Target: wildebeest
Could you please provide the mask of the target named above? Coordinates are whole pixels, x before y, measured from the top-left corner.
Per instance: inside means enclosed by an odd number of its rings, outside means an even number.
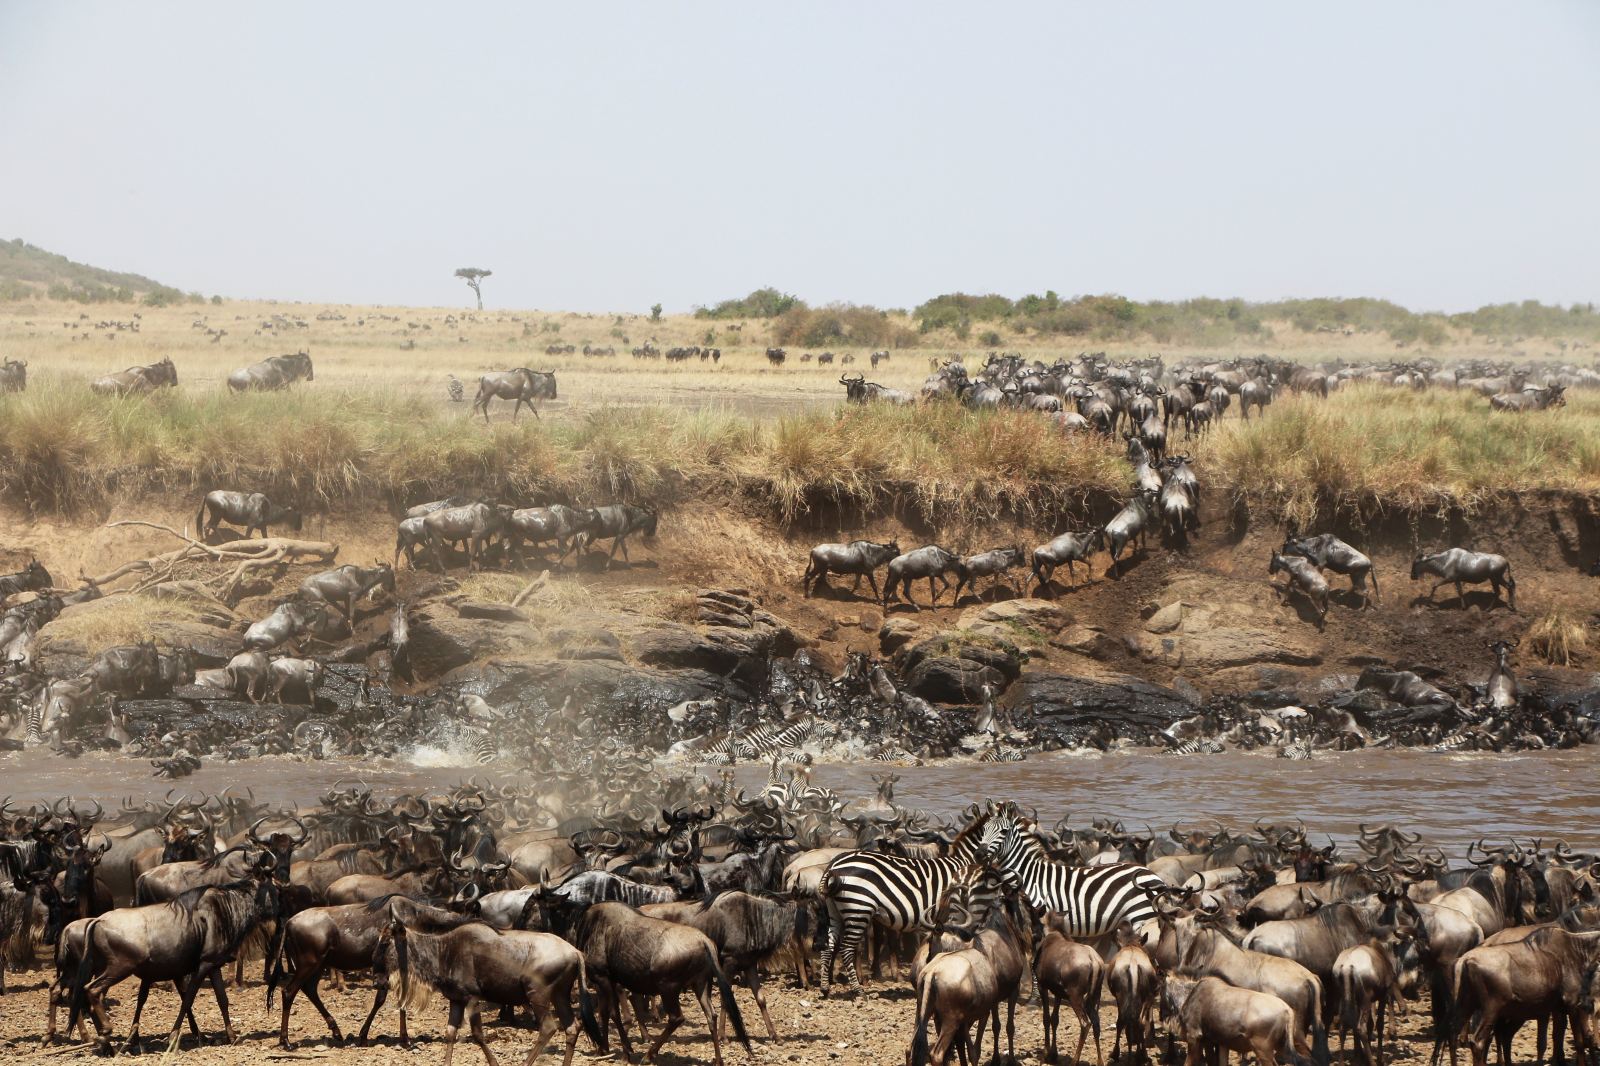
[[[1014,545],[962,558],[962,566],[952,602],[959,603],[963,587],[970,587],[974,595],[978,595],[976,582],[979,577],[988,576],[993,578],[991,591],[999,585],[1005,572],[1023,565],[1026,559],[1023,548]]]
[[[101,377],[91,382],[90,388],[95,394],[121,396],[149,392],[162,387],[176,387],[178,381],[175,367],[170,357],[166,357],[155,364],[131,367],[123,371]]]
[[[1154,1013],[1157,1007],[1162,978],[1137,934],[1128,923],[1122,923],[1116,932],[1119,948],[1107,965],[1106,981],[1116,1006],[1116,1017],[1112,1058],[1116,1060],[1125,1037],[1130,1055],[1136,1047],[1141,1059],[1148,1059],[1147,1048],[1153,1031]]]
[[[480,502],[457,507],[451,507],[432,512],[423,518],[423,526],[431,555],[439,572],[445,573],[443,547],[445,542],[466,541],[469,572],[481,569],[483,557],[490,539],[504,530],[512,513],[512,508],[502,505]]]
[[[617,1018],[625,1058],[632,1060],[632,1050],[620,1017],[619,989],[637,994],[659,996],[666,1015],[666,1023],[645,1056],[651,1060],[684,1020],[678,999],[685,990],[696,996],[712,1033],[714,1064],[722,1066],[721,1027],[711,995],[712,983],[717,985],[722,1010],[747,1054],[752,1054],[743,1020],[712,941],[703,933],[689,927],[641,915],[621,902],[603,902],[587,908],[572,939],[583,953],[603,1001],[601,1050],[607,1050],[604,1035],[611,1017]]]
[[[1214,1062],[1219,1051],[1253,1052],[1259,1066],[1277,1066],[1281,1062],[1309,1066],[1310,1060],[1300,1055],[1292,1044],[1293,1016],[1291,1008],[1275,996],[1235,987],[1216,977],[1205,977],[1198,981],[1169,975],[1164,991],[1169,1009],[1175,1014],[1177,1035],[1187,1044],[1186,1066],[1201,1066],[1201,1062]]]
[[[325,675],[324,665],[313,659],[280,658],[271,662],[268,671],[268,697],[282,705],[285,689],[295,695],[303,697],[299,702],[314,704]]]
[[[1155,523],[1156,493],[1146,489],[1138,491],[1103,528],[1104,541],[1113,561],[1107,572],[1120,572],[1120,556],[1123,549],[1131,543],[1142,549],[1149,529]]]
[[[1079,1026],[1079,1037],[1071,1061],[1078,1064],[1087,1037],[1092,1029],[1098,1063],[1103,1064],[1099,1003],[1105,979],[1105,966],[1099,954],[1092,947],[1071,939],[1063,933],[1058,915],[1045,919],[1046,932],[1035,953],[1034,961],[1035,981],[1039,992],[1045,1043],[1043,1059],[1055,1062],[1059,1053],[1058,1034],[1061,1004],[1064,1000],[1072,1008]]]
[[[1031,579],[1037,588],[1048,586],[1057,567],[1065,563],[1069,569],[1069,578],[1075,586],[1075,563],[1083,562],[1086,567],[1087,576],[1092,580],[1092,570],[1089,564],[1090,554],[1103,546],[1103,529],[1095,528],[1085,532],[1069,532],[1059,535],[1050,542],[1035,549],[1032,555]]]
[[[1515,612],[1515,582],[1508,560],[1500,555],[1470,551],[1456,547],[1432,554],[1419,554],[1414,558],[1411,569],[1411,580],[1416,581],[1426,575],[1441,579],[1429,591],[1428,598],[1431,602],[1439,587],[1454,583],[1458,600],[1464,606],[1464,584],[1491,583],[1495,598],[1501,597],[1503,587],[1506,603]]]
[[[1162,485],[1158,502],[1164,531],[1173,542],[1181,547],[1186,544],[1190,533],[1199,527],[1198,512],[1196,503],[1187,487],[1175,479],[1170,479]]]
[[[0,576],[0,607],[11,596],[28,591],[36,591],[50,588],[54,583],[53,577],[36,558],[20,571],[11,574]]]
[[[1244,382],[1239,389],[1239,395],[1242,419],[1248,420],[1250,407],[1255,406],[1259,415],[1264,416],[1264,408],[1272,403],[1274,389],[1271,382],[1253,379]]]
[[[1286,600],[1290,591],[1298,591],[1308,599],[1317,610],[1319,621],[1325,619],[1328,611],[1330,590],[1326,579],[1310,560],[1299,556],[1286,556],[1274,550],[1269,565],[1269,576],[1283,572],[1290,578],[1282,587],[1274,582],[1273,587],[1281,601]]]
[[[298,646],[316,621],[316,608],[308,602],[292,600],[279,605],[265,618],[247,628],[243,641],[244,647],[249,650],[270,651],[288,642]]]
[[[1496,664],[1485,687],[1486,699],[1490,706],[1497,711],[1515,710],[1519,702],[1518,684],[1509,664],[1510,653],[1521,642],[1500,640],[1489,644],[1490,650],[1496,655]]]
[[[0,393],[25,391],[27,362],[7,358],[0,366]]]
[[[215,490],[205,496],[198,510],[196,520],[197,536],[203,540],[215,534],[220,523],[226,522],[232,525],[245,527],[243,537],[248,538],[259,529],[263,538],[269,537],[269,524],[287,523],[296,533],[302,529],[303,519],[299,510],[291,506],[273,504],[265,494]]]
[[[578,1021],[571,1010],[572,990],[576,984],[583,1028],[598,1045],[604,1037],[594,1019],[584,956],[579,950],[553,934],[524,931],[499,932],[481,924],[468,924],[437,934],[411,929],[397,917],[376,949],[375,962],[400,976],[403,1011],[422,998],[426,989],[435,989],[450,1002],[446,1034],[448,1064],[464,1018],[490,1066],[497,1063],[484,1038],[478,1003],[487,1002],[508,1006],[525,1006],[533,1013],[539,1033],[526,1061],[530,1065],[560,1029],[566,1032],[565,1064],[571,1062],[577,1041]]]
[[[859,374],[854,377],[841,376],[839,382],[846,387],[846,396],[847,402],[864,404],[879,401],[902,405],[911,404],[915,399],[910,393],[900,390],[865,381],[864,376]]]
[[[1364,608],[1374,602],[1381,602],[1378,585],[1371,560],[1332,533],[1307,537],[1287,537],[1281,550],[1283,555],[1299,556],[1308,560],[1317,567],[1350,577],[1352,590],[1361,594]],[[1371,597],[1367,596],[1367,584],[1371,581]]]
[[[272,878],[273,861],[269,854],[258,858],[246,879],[191,889],[166,902],[118,910],[87,920],[81,931],[82,953],[78,960],[59,959],[58,966],[75,961],[74,993],[67,1029],[71,1032],[84,1008],[88,1009],[103,1047],[109,1048],[110,1025],[103,1002],[108,989],[131,975],[141,979],[128,1041],[136,1040],[139,1019],[151,985],[159,981],[178,981],[182,1000],[170,1034],[169,1047],[176,1048],[183,1020],[190,1013],[194,997],[203,980],[212,984],[229,1044],[235,1042],[221,970],[260,923],[278,915],[279,890]]]
[[[1455,964],[1454,979],[1462,1035],[1470,1041],[1474,1066],[1486,1066],[1490,1037],[1498,1035],[1503,1059],[1510,1061],[1510,1040],[1518,1025],[1529,1020],[1540,1021],[1539,1059],[1543,1059],[1545,1019],[1553,1020],[1557,1062],[1564,1060],[1563,1029],[1571,1026],[1579,1064],[1584,1062],[1591,1041],[1587,1016],[1594,1007],[1585,1001],[1600,939],[1600,932],[1573,933],[1556,925],[1533,930],[1511,943],[1478,946],[1464,954]]]
[[[817,545],[811,549],[808,566],[802,580],[803,595],[808,597],[814,594],[819,586],[826,586],[828,573],[854,575],[856,579],[852,592],[857,591],[862,577],[869,579],[875,601],[881,597],[874,571],[902,553],[898,542],[879,543],[866,540],[856,540],[846,543],[827,543]]]
[[[774,367],[782,366],[786,358],[786,350],[780,347],[767,347],[765,354],[770,365]]]
[[[393,595],[396,588],[393,567],[382,563],[366,569],[355,564],[347,564],[306,578],[300,585],[300,595],[305,598],[325,602],[337,609],[347,622],[353,623],[353,609],[356,601],[379,588],[383,588]]]
[[[896,596],[897,587],[904,586],[906,602],[915,610],[919,610],[912,595],[912,581],[925,578],[929,581],[931,605],[936,605],[939,592],[935,585],[936,580],[948,588],[952,584],[943,575],[954,572],[960,580],[965,577],[965,566],[960,557],[938,545],[926,545],[900,555],[889,562],[887,579],[883,590],[882,601],[886,607]]]
[[[482,375],[479,380],[479,389],[472,406],[473,413],[481,411],[487,423],[489,419],[489,403],[494,398],[514,400],[513,417],[515,421],[522,405],[527,404],[538,419],[537,400],[558,398],[554,372],[539,372],[526,368],[517,368],[509,371]]]
[[[1521,412],[1533,410],[1542,410],[1565,405],[1565,385],[1553,384],[1544,388],[1527,387],[1519,392],[1498,393],[1490,398],[1491,410],[1509,412]]]
[[[641,533],[647,541],[653,541],[657,533],[658,514],[654,509],[625,505],[609,505],[592,509],[593,521],[580,533],[581,543],[575,550],[583,553],[597,540],[611,538],[613,542],[605,564],[609,568],[620,548],[625,562],[629,562],[626,540],[635,533]]]
[[[397,568],[402,551],[405,555],[408,563],[412,569],[416,569],[416,550],[427,545],[427,534],[423,516],[405,518],[397,525],[395,553],[392,568]]]
[[[267,1006],[280,983],[283,987],[279,1046],[288,1051],[288,1026],[295,997],[303,991],[328,1026],[335,1043],[344,1041],[338,1024],[321,1000],[318,985],[326,971],[361,971],[372,967],[381,937],[400,919],[409,928],[427,932],[448,930],[476,920],[470,915],[441,910],[400,896],[385,896],[368,902],[306,909],[286,920],[278,951],[269,963]],[[359,1032],[358,1040],[365,1044],[372,1023],[388,994],[387,973],[380,973],[371,1010]],[[287,971],[282,964],[285,958],[292,964]]]
[[[237,392],[251,390],[281,390],[298,380],[313,381],[314,377],[313,365],[308,353],[303,351],[293,354],[273,356],[247,367],[233,371],[227,379],[230,390]]]
[[[555,562],[558,566],[578,545],[580,536],[591,530],[598,520],[598,510],[590,508],[575,508],[559,504],[549,506],[519,509],[512,513],[506,529],[506,538],[510,554],[520,566],[523,560],[522,547],[525,542],[536,547],[553,540],[561,550]]]
[[[760,963],[791,943],[796,927],[797,906],[793,901],[782,902],[752,895],[744,891],[725,891],[698,901],[647,904],[639,908],[641,913],[686,925],[703,933],[714,943],[725,971],[736,976],[743,975],[773,1042],[780,1040],[770,1017],[760,982]]]

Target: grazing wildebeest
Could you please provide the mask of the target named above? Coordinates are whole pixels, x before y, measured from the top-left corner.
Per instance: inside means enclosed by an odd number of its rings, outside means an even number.
[[[54,584],[53,578],[43,565],[35,559],[20,571],[11,574],[0,576],[0,607],[9,597],[23,592],[41,590],[49,588]]]
[[[287,523],[296,533],[302,529],[304,519],[295,507],[274,505],[265,494],[215,490],[205,496],[197,513],[197,536],[203,540],[215,534],[219,524],[224,522],[245,528],[244,537],[249,538],[258,528],[265,539],[269,536],[268,524]]]
[[[1519,392],[1500,393],[1491,397],[1490,401],[1491,409],[1496,411],[1517,412],[1547,409],[1553,407],[1565,406],[1564,385],[1554,384],[1545,388],[1527,387]]]
[[[1463,584],[1491,582],[1495,597],[1501,597],[1503,586],[1506,601],[1511,610],[1515,611],[1515,583],[1507,558],[1496,554],[1481,553],[1459,548],[1451,548],[1431,555],[1419,554],[1414,558],[1411,569],[1411,579],[1415,581],[1427,575],[1441,579],[1430,590],[1428,598],[1431,602],[1439,587],[1454,583],[1459,601],[1465,605]]]
[[[366,569],[355,564],[347,564],[305,579],[300,586],[300,594],[303,598],[328,603],[340,612],[347,622],[352,622],[355,601],[381,587],[393,595],[396,588],[393,566],[381,564]]]
[[[929,581],[931,604],[936,605],[940,590],[934,585],[937,580],[947,589],[952,583],[943,575],[954,572],[959,579],[965,576],[964,564],[960,557],[938,545],[926,545],[900,555],[890,561],[882,601],[886,607],[892,599],[897,599],[896,589],[903,584],[906,601],[915,610],[919,610],[912,595],[912,581],[925,578]]]
[[[27,362],[7,358],[0,366],[0,392],[20,392],[26,390],[26,374]]]
[[[612,538],[613,542],[606,563],[608,569],[620,548],[625,562],[630,562],[626,544],[627,538],[636,532],[641,533],[647,542],[653,541],[657,532],[658,515],[654,509],[623,505],[610,505],[592,509],[593,519],[579,536],[581,543],[575,550],[585,553],[596,540]]]
[[[811,549],[808,567],[802,579],[802,590],[805,597],[813,595],[819,586],[826,587],[828,573],[854,575],[856,579],[852,592],[858,591],[861,578],[866,577],[871,585],[874,601],[882,597],[875,579],[875,570],[902,553],[898,542],[879,543],[866,540],[856,540],[846,543],[827,543],[817,545]]]
[[[1035,549],[1032,556],[1031,580],[1036,583],[1036,588],[1049,586],[1056,569],[1063,564],[1068,565],[1070,582],[1075,585],[1075,564],[1080,561],[1085,565],[1088,578],[1092,580],[1092,569],[1089,563],[1090,555],[1103,546],[1103,530],[1095,528],[1085,532],[1069,532],[1059,535],[1050,542]]]
[[[551,372],[539,372],[526,368],[517,369],[480,376],[479,390],[473,402],[472,411],[482,413],[486,421],[489,421],[489,403],[494,398],[514,400],[513,417],[515,421],[522,405],[527,404],[538,419],[537,401],[541,399],[554,399],[558,396],[555,375]]]
[[[131,367],[123,371],[101,377],[91,382],[90,388],[95,394],[121,396],[149,392],[162,387],[176,387],[178,382],[175,367],[169,356],[154,364]]]
[[[1278,593],[1280,600],[1286,600],[1289,591],[1298,590],[1311,602],[1318,612],[1319,621],[1325,619],[1328,610],[1330,590],[1327,581],[1315,564],[1308,559],[1298,556],[1287,556],[1274,551],[1269,566],[1269,577],[1283,571],[1290,579],[1283,587],[1273,583],[1274,590]]]
[[[770,365],[774,367],[782,366],[786,358],[786,350],[780,347],[768,347],[765,354]]]
[[[1294,555],[1307,559],[1317,566],[1351,577],[1351,590],[1361,594],[1364,608],[1375,602],[1381,602],[1378,585],[1371,560],[1332,533],[1308,537],[1287,537],[1281,550],[1283,555]],[[1371,583],[1371,597],[1366,593],[1369,579]]]
[[[478,502],[458,507],[446,508],[430,513],[422,519],[431,555],[440,573],[444,573],[443,545],[447,541],[466,541],[469,572],[481,569],[482,559],[490,538],[504,531],[512,513],[512,508],[496,504]]]
[[[264,390],[271,391],[283,389],[298,380],[314,381],[313,363],[308,353],[302,351],[294,354],[274,356],[233,372],[228,376],[228,384],[231,391]]]
[[[1121,510],[1103,528],[1104,541],[1113,563],[1106,571],[1120,573],[1120,556],[1123,549],[1131,544],[1142,549],[1149,529],[1155,524],[1157,493],[1143,488],[1137,492]]]
[[[999,585],[1005,572],[1024,565],[1026,556],[1021,546],[1011,546],[965,557],[962,561],[962,570],[955,589],[953,603],[959,603],[963,587],[970,587],[973,593],[977,596],[976,579],[983,576],[993,577],[991,591]]]
[[[714,982],[720,994],[721,1012],[732,1023],[736,1037],[749,1055],[753,1054],[740,1012],[712,941],[697,929],[641,915],[622,902],[601,902],[587,909],[574,932],[573,941],[582,950],[602,1001],[601,1052],[609,1050],[604,1037],[611,1017],[617,1018],[625,1059],[632,1061],[632,1050],[620,1017],[619,990],[660,997],[667,1021],[645,1056],[651,1060],[684,1020],[679,1002],[680,993],[688,990],[698,999],[712,1035],[714,1064],[723,1066],[721,1028],[711,991]]]

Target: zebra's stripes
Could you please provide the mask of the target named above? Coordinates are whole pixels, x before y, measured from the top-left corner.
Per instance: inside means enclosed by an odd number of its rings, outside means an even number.
[[[825,996],[829,991],[835,957],[842,963],[848,983],[859,989],[856,953],[870,925],[875,924],[900,932],[931,925],[937,908],[949,888],[992,851],[998,839],[998,824],[986,813],[964,829],[951,846],[948,856],[932,859],[909,858],[855,850],[839,856],[827,867],[818,890],[827,905],[830,921],[829,934],[820,959],[820,987]]]
[[[1092,866],[1073,866],[1051,860],[1038,840],[1025,826],[1007,816],[999,819],[1000,829],[995,864],[1015,874],[1027,899],[1035,911],[1060,913],[1067,923],[1065,934],[1079,939],[1110,934],[1125,920],[1139,931],[1158,916],[1153,901],[1167,885],[1147,868],[1127,862]]]
[[[469,757],[478,765],[485,765],[494,761],[499,757],[500,750],[498,741],[489,731],[484,731],[469,739]]]
[[[785,751],[798,747],[810,738],[816,727],[814,715],[806,715],[771,725],[758,727],[741,734],[732,734],[712,743],[703,750],[707,755],[722,755],[731,763],[741,759],[769,759]]]

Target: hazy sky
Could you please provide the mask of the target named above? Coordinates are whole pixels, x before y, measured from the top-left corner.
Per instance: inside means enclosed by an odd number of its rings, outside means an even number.
[[[1135,297],[1373,295],[1446,311],[1528,297],[1561,302],[1600,300],[1600,2],[1562,2],[1092,3],[459,3],[0,3],[0,235],[210,294],[351,302],[466,304],[454,267],[489,266],[488,305],[591,310],[685,309],[770,284],[809,298],[907,306],[943,291],[1119,292]]]

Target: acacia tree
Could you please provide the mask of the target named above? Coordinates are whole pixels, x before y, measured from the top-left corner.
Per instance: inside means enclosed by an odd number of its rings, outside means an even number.
[[[464,279],[476,295],[478,310],[482,311],[481,280],[492,275],[492,270],[468,267],[455,270],[455,276]]]

